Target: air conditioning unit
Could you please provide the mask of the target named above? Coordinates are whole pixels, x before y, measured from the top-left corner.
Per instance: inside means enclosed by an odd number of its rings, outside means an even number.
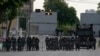
[[[35,12],[41,12],[41,10],[39,9],[35,9]]]

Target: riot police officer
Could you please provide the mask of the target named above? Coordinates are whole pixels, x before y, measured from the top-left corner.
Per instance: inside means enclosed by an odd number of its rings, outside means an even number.
[[[96,38],[93,38],[93,45],[95,51],[96,48]]]
[[[32,50],[36,50],[36,48],[35,37],[33,37],[32,40]]]
[[[46,46],[46,50],[49,50],[49,38],[47,36],[45,40]]]
[[[22,37],[22,51],[24,49],[25,43],[25,37]]]
[[[79,51],[80,49],[80,40],[78,36],[77,36],[75,40],[75,49]]]
[[[71,50],[75,49],[74,48],[74,37],[72,37],[71,40]]]
[[[27,51],[31,51],[32,44],[32,40],[31,37],[27,37]]]
[[[60,38],[59,41],[59,49],[61,50],[63,47],[63,38]]]
[[[21,37],[18,37],[17,41],[18,47],[18,51],[22,51],[22,41]]]
[[[9,36],[7,39],[6,37],[6,50],[9,51],[10,51],[11,47],[11,40]]]
[[[39,40],[36,36],[35,41],[36,46],[35,44],[36,48],[37,52],[39,49]]]
[[[58,50],[59,49],[58,44],[58,39],[59,38],[55,37],[55,50]]]
[[[12,50],[16,51],[16,38],[15,37],[11,37],[12,49]]]

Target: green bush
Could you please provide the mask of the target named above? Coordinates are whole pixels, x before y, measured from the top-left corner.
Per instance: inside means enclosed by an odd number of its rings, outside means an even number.
[[[63,30],[64,32],[64,34],[65,36],[69,34],[68,31],[69,30],[73,30],[71,29],[75,30],[75,26],[66,25],[66,26],[61,25],[61,26],[58,27],[58,28]]]

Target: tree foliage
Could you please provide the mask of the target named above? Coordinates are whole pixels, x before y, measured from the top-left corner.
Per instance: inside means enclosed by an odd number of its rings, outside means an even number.
[[[67,3],[66,5],[66,2],[63,0],[48,0],[48,2],[44,2],[44,7],[45,11],[50,11],[48,10],[55,11],[56,11],[58,15],[57,18],[59,26],[60,25],[64,25],[68,24],[69,25],[73,25],[79,22],[79,21],[76,15],[76,11],[73,7],[69,7]]]
[[[100,3],[99,1],[97,9],[97,13],[100,13]]]
[[[14,19],[17,15],[17,8],[21,7],[27,0],[0,0],[0,14],[1,18],[0,16],[0,21],[4,22],[1,20],[5,19],[1,17],[3,16],[6,15],[8,15],[8,20],[10,20]]]
[[[16,18],[17,14],[17,9],[21,7],[21,5],[22,7],[24,3],[28,1],[29,0],[0,0],[0,23],[7,21],[9,21],[7,32],[8,36],[9,35],[10,25],[11,27],[12,20]]]
[[[98,4],[98,8],[100,8],[100,1]]]

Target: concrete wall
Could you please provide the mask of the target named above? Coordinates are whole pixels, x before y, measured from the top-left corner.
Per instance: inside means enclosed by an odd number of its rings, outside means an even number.
[[[57,13],[56,12],[52,12],[51,11],[52,15],[48,15],[44,14],[48,12],[33,12],[31,15],[30,24],[31,26],[30,25],[31,31],[30,30],[31,34],[30,32],[31,35],[37,34],[44,35],[55,35],[55,30],[57,26]],[[33,27],[37,28],[39,29],[34,30],[34,28],[31,27]],[[35,31],[37,30],[38,32]],[[31,33],[34,32],[33,34]],[[31,30],[33,29],[33,31]]]
[[[44,14],[48,12],[36,12],[38,13],[34,12],[31,14],[31,17],[30,22],[39,23],[57,23],[57,13],[56,12],[52,12],[52,15],[46,15]]]
[[[82,24],[100,24],[100,14],[94,13],[82,13],[81,15],[81,19],[80,20]]]
[[[94,13],[82,13],[81,16],[80,23],[83,24],[93,24],[93,31],[95,32],[94,36],[99,36],[100,32],[99,34],[100,28],[100,14]]]

